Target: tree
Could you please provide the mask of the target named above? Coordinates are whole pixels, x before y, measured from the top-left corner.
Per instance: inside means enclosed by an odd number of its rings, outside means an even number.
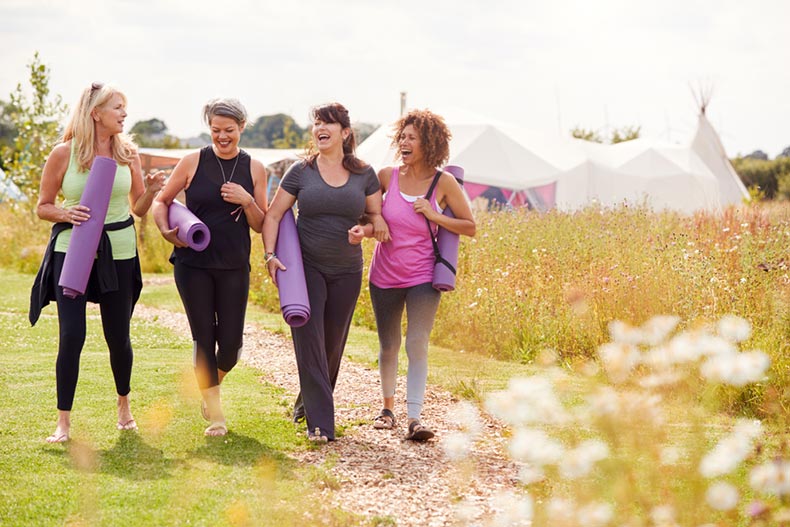
[[[571,130],[571,136],[575,138],[598,143],[604,143],[615,144],[640,138],[641,126],[625,126],[621,128],[616,128],[612,129],[607,139],[597,130],[590,130],[577,126]]]
[[[164,135],[168,128],[164,122],[156,118],[154,118],[144,121],[139,121],[134,124],[130,132],[136,135],[155,136],[159,136]]]
[[[0,100],[0,155],[4,148],[11,148],[14,142],[17,132],[16,128],[11,119],[11,114],[12,108],[10,103]],[[2,156],[0,156],[0,168],[6,168]]]
[[[585,129],[578,126],[571,130],[571,136],[575,138],[598,143],[602,143],[604,142],[598,131]]]
[[[16,90],[10,94],[10,104],[4,107],[10,109],[10,121],[17,133],[11,147],[3,146],[2,155],[8,176],[20,189],[31,198],[30,203],[34,205],[38,197],[41,174],[44,163],[50,151],[57,141],[60,134],[59,124],[67,114],[67,106],[63,103],[60,94],[51,99],[49,85],[50,69],[42,63],[37,51],[28,66],[30,74],[29,82],[33,92],[30,99],[24,94],[21,83],[17,84]]]
[[[272,148],[299,148],[305,146],[307,139],[307,131],[299,126],[291,116],[282,113],[266,116],[261,116],[253,123],[249,125],[242,136],[242,146],[249,147]]]

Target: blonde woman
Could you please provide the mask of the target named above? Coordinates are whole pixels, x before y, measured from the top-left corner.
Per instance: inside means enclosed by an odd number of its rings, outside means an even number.
[[[164,173],[143,176],[136,146],[123,131],[127,100],[123,93],[108,84],[94,83],[83,91],[60,142],[52,151],[43,169],[37,213],[40,218],[54,223],[50,245],[36,280],[31,301],[31,322],[35,324],[42,307],[52,299],[58,303],[59,338],[56,370],[58,419],[55,431],[45,441],[52,443],[62,443],[70,438],[70,416],[78,378],[80,356],[86,337],[86,304],[88,300],[99,303],[104,336],[109,349],[110,361],[117,393],[117,429],[122,430],[136,430],[137,426],[130,410],[129,399],[133,354],[130,337],[130,319],[142,285],[133,218],[129,210],[139,217],[145,215],[164,182]],[[70,240],[71,228],[89,219],[91,211],[80,203],[90,168],[96,155],[115,159],[117,166],[103,234],[109,240],[111,251],[107,254],[101,253],[91,272],[86,294],[69,299],[57,286]],[[107,273],[114,274],[116,284],[108,286]],[[64,199],[61,204],[56,203],[60,191]],[[106,258],[111,260],[109,267],[101,265]]]

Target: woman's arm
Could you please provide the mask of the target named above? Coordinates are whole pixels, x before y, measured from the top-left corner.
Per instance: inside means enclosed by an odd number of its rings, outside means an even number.
[[[414,211],[424,215],[431,221],[451,232],[461,235],[474,236],[476,232],[476,224],[469,205],[461,187],[452,175],[447,172],[443,173],[437,186],[437,202],[445,208],[449,207],[455,217],[452,218],[440,213],[433,208],[427,200],[420,198],[414,204]]]
[[[385,167],[379,171],[377,175],[380,185],[380,189],[374,194],[366,197],[366,214],[369,218],[372,226],[373,233],[372,237],[375,237],[378,242],[387,242],[391,240],[388,226],[381,213],[383,199],[382,197],[388,187],[392,171],[392,167]]]
[[[141,217],[145,215],[151,206],[156,195],[163,188],[165,180],[165,173],[162,171],[147,175],[143,179],[140,157],[136,154],[130,166],[132,181],[129,197],[132,207],[132,211],[136,216]]]
[[[267,269],[274,284],[277,285],[276,280],[276,269],[286,270],[285,266],[279,260],[274,253],[279,229],[279,224],[286,211],[293,206],[296,201],[296,197],[279,187],[277,190],[267,211],[264,218],[262,232],[262,238]]]
[[[180,160],[169,177],[164,187],[154,199],[152,209],[153,218],[163,237],[177,247],[185,247],[188,245],[177,238],[178,227],[170,228],[168,218],[168,210],[170,205],[178,193],[187,188],[196,170],[199,159],[199,152],[195,152],[189,154]]]
[[[68,166],[71,153],[71,141],[57,145],[52,151],[43,168],[40,186],[39,198],[36,209],[37,214],[40,218],[54,223],[65,222],[77,225],[90,218],[89,208],[78,204],[70,209],[59,208],[55,204]]]

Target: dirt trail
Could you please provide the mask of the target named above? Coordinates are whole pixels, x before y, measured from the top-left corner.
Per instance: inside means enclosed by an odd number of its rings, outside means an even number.
[[[393,431],[375,430],[371,424],[380,407],[380,388],[378,372],[344,359],[336,389],[336,424],[346,426],[345,434],[326,446],[297,453],[295,457],[301,462],[327,466],[340,485],[338,489],[324,489],[326,503],[366,517],[392,518],[401,526],[443,526],[455,523],[452,504],[460,495],[476,504],[483,511],[490,511],[489,500],[497,491],[511,490],[516,486],[518,469],[504,454],[506,444],[500,424],[484,415],[481,438],[473,445],[474,473],[449,463],[441,442],[458,427],[453,421],[453,408],[457,401],[450,393],[429,385],[426,394],[422,421],[437,432],[436,438],[426,443],[405,441],[405,375],[398,378],[396,418],[399,426]],[[245,328],[243,362],[259,370],[266,380],[294,394],[298,392],[298,379],[291,340],[249,324]],[[138,305],[134,316],[160,323],[181,335],[190,335],[185,314]]]

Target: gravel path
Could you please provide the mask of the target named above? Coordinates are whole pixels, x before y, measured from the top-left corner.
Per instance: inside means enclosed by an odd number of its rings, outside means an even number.
[[[473,446],[474,466],[453,464],[447,459],[442,444],[443,440],[458,427],[452,420],[453,407],[458,401],[449,393],[429,384],[426,394],[422,421],[436,431],[437,437],[425,444],[405,440],[405,376],[398,379],[396,416],[399,426],[393,431],[375,430],[370,423],[380,408],[380,388],[378,372],[345,359],[342,364],[335,393],[336,423],[346,427],[344,435],[336,441],[316,449],[308,449],[293,455],[298,461],[327,467],[340,484],[339,488],[323,490],[325,503],[368,518],[392,518],[400,526],[442,526],[455,524],[452,503],[462,498],[472,502],[487,516],[490,512],[489,500],[497,491],[514,489],[517,484],[517,468],[503,453],[506,445],[501,424],[484,415],[481,437]],[[298,380],[291,339],[248,324],[245,328],[243,362],[259,370],[265,380],[295,394],[298,390]],[[134,316],[159,323],[182,335],[190,335],[185,314],[138,305]]]

